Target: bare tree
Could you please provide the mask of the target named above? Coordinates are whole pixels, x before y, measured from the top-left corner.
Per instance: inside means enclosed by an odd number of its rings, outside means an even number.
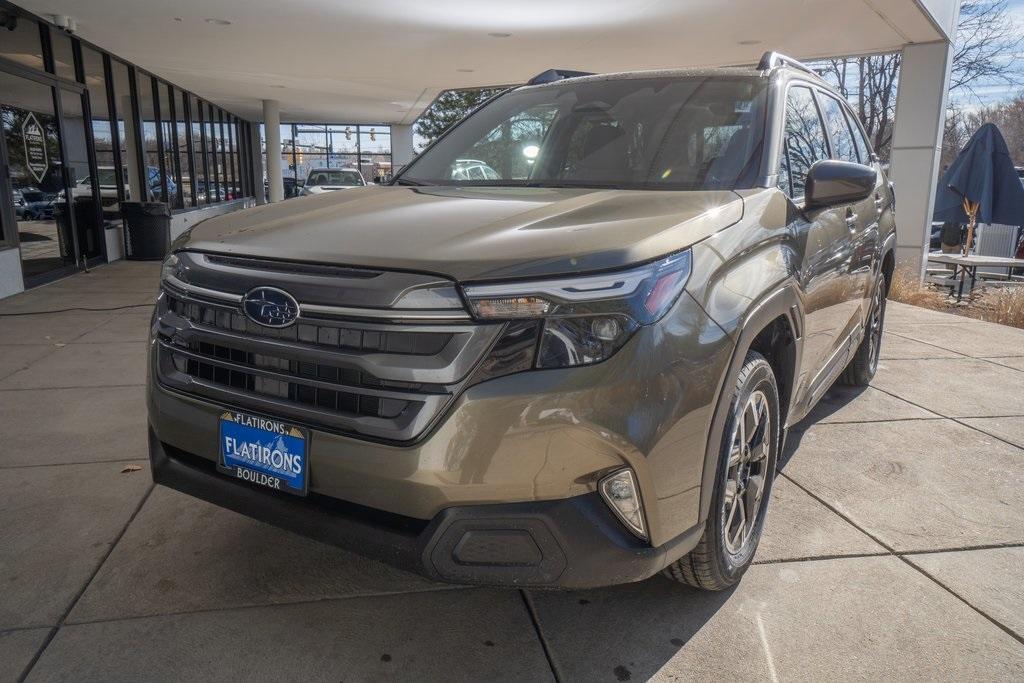
[[[950,91],[954,94],[967,93],[977,99],[976,88],[981,84],[1000,84],[1013,88],[1021,85],[1018,73],[1008,68],[1008,59],[1018,55],[1024,43],[1024,35],[1012,19],[1008,0],[968,0],[962,3],[951,71]],[[900,52],[868,56],[832,59],[814,64],[815,69],[834,85],[853,105],[878,154],[884,159],[888,158],[891,143],[901,60]]]

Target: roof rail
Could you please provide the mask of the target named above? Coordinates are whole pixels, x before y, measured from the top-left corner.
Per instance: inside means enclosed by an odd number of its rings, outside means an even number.
[[[812,75],[820,77],[820,75],[807,65],[800,61],[775,51],[768,51],[763,54],[758,64],[757,69],[764,71],[769,70],[781,66],[788,66],[805,72]]]
[[[563,79],[577,77],[595,75],[590,72],[586,72],[562,69],[549,69],[530,79],[526,85],[535,85],[555,82]]]

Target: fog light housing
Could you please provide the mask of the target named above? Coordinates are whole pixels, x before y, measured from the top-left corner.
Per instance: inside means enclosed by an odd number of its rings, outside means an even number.
[[[639,538],[646,541],[648,537],[641,502],[639,490],[634,473],[631,469],[622,469],[602,479],[599,484],[599,489],[602,497],[623,524],[635,535]]]

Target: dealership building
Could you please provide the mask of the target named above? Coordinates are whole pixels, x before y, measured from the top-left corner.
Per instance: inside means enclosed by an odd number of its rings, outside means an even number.
[[[127,215],[132,202],[162,202],[170,213],[171,236],[208,217],[268,201],[283,201],[313,168],[358,169],[366,179],[388,175],[414,157],[414,121],[443,90],[522,82],[551,67],[597,72],[755,63],[766,49],[804,59],[903,51],[890,172],[898,197],[898,259],[920,266],[925,252],[938,167],[959,0],[721,0],[705,4],[663,0],[641,4],[587,0],[466,3],[462,1],[351,3],[323,0],[207,2],[77,2],[69,0],[0,1],[0,299],[80,270],[134,255]]]

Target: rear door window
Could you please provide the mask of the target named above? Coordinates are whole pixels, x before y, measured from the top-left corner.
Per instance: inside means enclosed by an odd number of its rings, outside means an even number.
[[[863,134],[861,129],[855,120],[852,113],[848,110],[844,111],[850,128],[853,132],[853,140],[861,163],[866,164],[871,164],[870,154],[871,156],[870,148]]]
[[[830,158],[824,129],[811,89],[804,86],[794,86],[789,89],[787,97],[786,118],[779,174],[778,186],[793,199],[803,198],[807,172],[815,161]]]
[[[832,145],[834,159],[851,162],[856,162],[860,161],[849,122],[846,117],[843,105],[834,97],[827,95],[822,95],[820,99],[826,124]]]

